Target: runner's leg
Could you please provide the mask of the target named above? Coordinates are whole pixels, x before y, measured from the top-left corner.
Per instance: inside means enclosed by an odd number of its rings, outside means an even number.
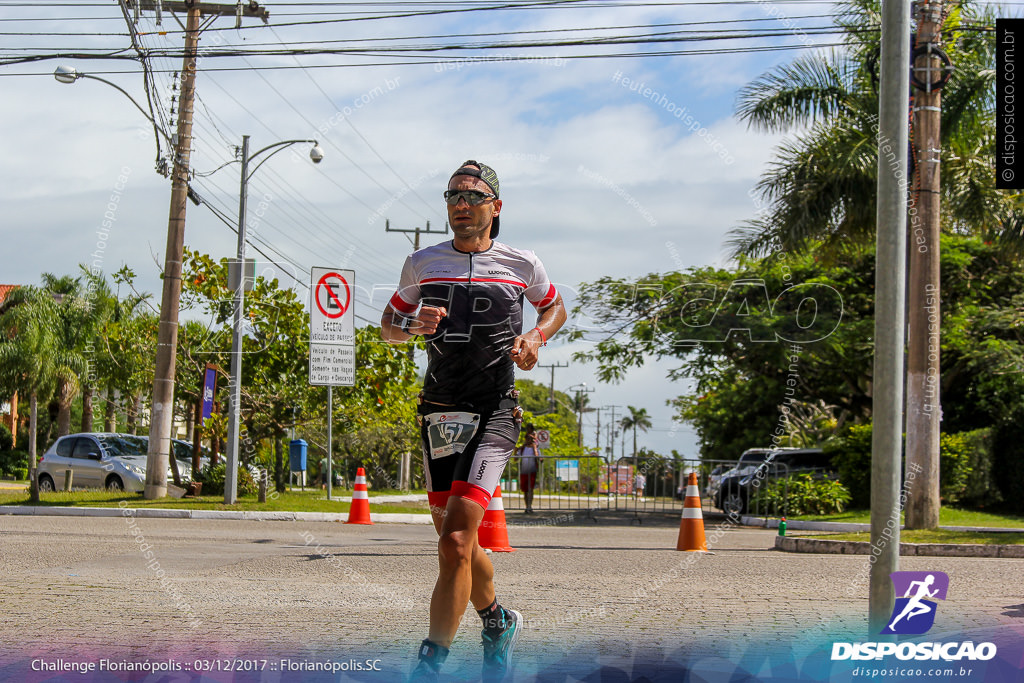
[[[493,568],[477,542],[477,531],[485,510],[478,503],[458,496],[451,496],[448,501],[438,544],[439,556],[439,574],[431,600],[429,640],[445,647],[450,647],[474,589],[474,564],[484,584],[475,596],[480,602],[481,610],[494,599],[493,584],[487,577],[493,575]],[[489,586],[490,599],[486,599],[485,586]],[[481,556],[485,564],[477,558],[477,552]]]

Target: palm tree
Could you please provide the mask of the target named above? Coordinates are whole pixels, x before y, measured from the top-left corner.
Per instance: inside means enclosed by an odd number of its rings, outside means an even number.
[[[30,404],[29,448],[31,500],[38,502],[38,490],[36,482],[38,401],[48,399],[54,389],[58,373],[55,360],[59,355],[59,340],[53,321],[57,319],[57,304],[49,293],[32,286],[19,287],[8,297],[0,309],[0,393],[28,395]]]
[[[56,303],[56,315],[52,322],[57,341],[52,360],[56,379],[56,389],[54,399],[57,403],[57,438],[70,433],[71,405],[82,389],[82,378],[88,377],[89,365],[87,344],[93,337],[96,326],[96,315],[79,278],[43,273],[43,291],[51,295]]]
[[[645,407],[638,409],[632,406],[627,406],[629,413],[620,420],[620,426],[624,431],[632,428],[633,436],[633,463],[634,481],[633,486],[635,486],[636,476],[638,472],[637,465],[638,452],[637,449],[637,428],[646,431],[652,427],[652,423]]]
[[[756,187],[763,201],[758,216],[732,232],[734,255],[764,256],[777,250],[804,250],[818,243],[836,252],[846,244],[867,244],[874,236],[878,144],[877,131],[878,100],[874,69],[877,59],[880,21],[879,0],[851,0],[845,4],[838,23],[846,30],[846,48],[835,52],[807,54],[756,79],[741,91],[736,114],[752,128],[770,132],[801,131],[782,143],[771,166]],[[1004,233],[1008,240],[1014,231],[1003,227],[1011,225],[1017,215],[1010,193],[995,190],[995,177],[990,163],[994,142],[994,36],[977,28],[994,25],[994,12],[967,0],[948,14],[944,27],[948,50],[956,70],[944,88],[941,127],[943,147],[942,180],[944,227],[960,232]]]
[[[86,310],[89,323],[83,333],[84,372],[80,376],[82,403],[81,432],[93,432],[94,414],[93,400],[99,380],[100,361],[105,350],[108,328],[117,311],[119,303],[102,274],[93,272],[84,266],[81,266],[86,284]]]
[[[652,423],[648,414],[646,408],[636,408],[632,406],[627,406],[630,413],[621,419],[619,425],[624,430],[632,430],[633,434],[633,454],[635,462],[637,451],[637,428],[645,432],[652,427]]]

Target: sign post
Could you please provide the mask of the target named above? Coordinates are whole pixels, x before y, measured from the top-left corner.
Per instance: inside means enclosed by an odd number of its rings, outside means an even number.
[[[313,266],[311,270],[310,341],[309,384],[315,386],[328,386],[327,496],[330,500],[333,484],[332,461],[332,432],[333,386],[355,386],[354,281],[354,271]]]

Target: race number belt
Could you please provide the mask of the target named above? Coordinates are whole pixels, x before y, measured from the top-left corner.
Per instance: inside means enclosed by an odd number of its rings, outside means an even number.
[[[464,452],[480,424],[480,415],[476,413],[454,411],[432,413],[425,416],[431,460],[448,456],[452,454]]]

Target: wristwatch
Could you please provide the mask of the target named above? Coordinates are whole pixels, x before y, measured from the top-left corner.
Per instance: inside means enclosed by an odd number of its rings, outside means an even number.
[[[400,324],[400,329],[403,333],[412,334],[409,330],[412,324],[415,320],[415,318],[409,317],[403,317],[402,321]]]

